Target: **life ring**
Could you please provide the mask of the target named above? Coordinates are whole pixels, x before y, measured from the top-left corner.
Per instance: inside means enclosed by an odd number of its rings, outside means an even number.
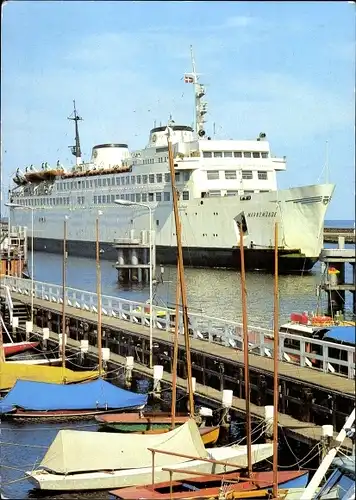
[[[153,134],[152,137],[152,142],[156,142],[157,138],[156,134]]]

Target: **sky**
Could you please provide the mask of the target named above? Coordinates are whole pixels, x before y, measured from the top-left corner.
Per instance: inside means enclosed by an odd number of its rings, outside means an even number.
[[[190,125],[194,115],[193,85],[184,84],[183,75],[191,70],[190,47],[192,44],[201,83],[206,84],[208,109],[206,130],[211,134],[215,123],[216,139],[255,139],[261,131],[266,133],[273,154],[287,157],[287,171],[278,173],[278,188],[315,184],[327,180],[336,183],[335,194],[327,213],[327,219],[355,219],[355,30],[356,6],[346,1],[324,2],[278,2],[116,1],[42,1],[10,1],[2,5],[1,55],[2,197],[4,202],[11,177],[19,166],[22,170],[28,165],[55,164],[58,159],[65,165],[73,164],[75,159],[67,147],[74,144],[74,123],[67,120],[73,109],[73,98],[83,122],[79,123],[83,158],[89,160],[93,145],[110,142],[127,143],[131,149],[143,148],[147,143],[149,131],[155,124],[165,124],[171,114],[175,122]]]

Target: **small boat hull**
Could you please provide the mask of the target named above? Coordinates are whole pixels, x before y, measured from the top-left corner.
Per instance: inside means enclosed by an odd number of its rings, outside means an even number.
[[[147,485],[139,487],[126,488],[110,491],[110,494],[120,499],[125,500],[165,500],[183,499],[189,497],[190,499],[211,498],[217,497],[221,491],[221,479],[207,476],[195,476],[187,474],[185,479],[180,481],[172,481],[172,495],[170,492],[171,486],[171,482],[165,482]],[[269,489],[273,486],[273,471],[259,472],[254,473],[254,478],[256,482],[240,480],[243,475],[239,472],[224,474],[223,480],[227,482],[232,481],[236,482],[229,485],[228,492],[232,499],[234,493],[239,494]],[[308,471],[301,471],[279,471],[278,476],[278,488],[288,490],[291,488],[305,488],[308,481]]]
[[[26,475],[29,480],[36,488],[47,491],[79,491],[122,488],[132,486],[149,484],[152,480],[152,466],[134,469],[102,471],[82,473],[64,474],[53,473],[47,470],[41,469],[26,472]],[[197,460],[192,460],[175,464],[170,464],[170,468],[176,468],[196,471],[202,473],[224,474],[247,466],[247,446],[232,445],[224,447],[207,449],[209,456],[214,460],[229,462],[237,465],[234,467],[214,464]],[[271,457],[273,453],[273,448],[272,444],[256,444],[252,446],[252,464],[257,463]],[[154,468],[155,482],[169,481],[169,473],[162,470],[165,466]],[[181,475],[177,474],[177,479],[182,479],[186,478],[186,473],[182,473]]]
[[[171,414],[167,413],[145,413],[141,414],[138,412],[133,412],[131,413],[113,414],[104,416],[100,416],[96,418],[99,424],[106,429],[114,430],[118,432],[137,432],[144,433],[151,430],[162,429],[162,432],[170,428],[172,419]],[[180,426],[188,421],[190,417],[187,415],[176,415],[175,422],[176,427]]]
[[[35,348],[39,345],[39,342],[21,342],[17,343],[7,343],[3,344],[5,357],[8,357]]]

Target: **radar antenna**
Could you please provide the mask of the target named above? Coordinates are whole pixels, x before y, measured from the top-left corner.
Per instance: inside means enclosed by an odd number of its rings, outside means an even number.
[[[78,121],[82,121],[83,120],[77,113],[76,107],[75,100],[73,100],[74,110],[72,114],[67,118],[70,120],[75,121],[75,146],[69,146],[73,155],[76,157],[76,165],[80,165],[82,162],[81,154],[80,139],[79,134]]]
[[[199,83],[199,75],[196,71],[196,66],[192,44],[190,48],[192,68],[192,73],[184,74],[184,79],[185,83],[194,83],[195,107],[195,112],[194,116],[195,120],[195,126],[194,126],[196,134],[201,138],[205,136],[204,122],[206,122],[205,117],[207,110],[207,102],[201,100],[205,94],[205,87]]]

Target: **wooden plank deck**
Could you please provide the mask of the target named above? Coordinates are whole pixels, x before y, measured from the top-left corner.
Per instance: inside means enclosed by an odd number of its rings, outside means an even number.
[[[301,367],[291,363],[283,362],[279,362],[279,370],[280,376],[291,381],[300,382],[341,395],[355,395],[355,381],[342,376],[322,372],[316,369],[305,367]],[[199,352],[207,353],[223,360],[232,360],[243,367],[243,353],[232,348],[223,346],[203,340],[191,338],[191,350]],[[144,337],[149,338],[149,329],[138,324],[116,318],[102,315],[102,327],[117,328]],[[268,372],[273,375],[273,359],[265,357],[249,354],[249,363],[251,368],[262,373]],[[95,313],[73,308],[75,307],[66,307],[66,316],[95,323],[97,316]],[[55,303],[40,299],[34,298],[34,305],[57,313],[61,313],[62,308],[61,304]],[[153,329],[153,339],[162,340],[173,345],[173,333],[155,329]],[[30,304],[31,298],[16,293],[12,293],[13,299]],[[179,344],[184,346],[184,338],[180,334]]]

